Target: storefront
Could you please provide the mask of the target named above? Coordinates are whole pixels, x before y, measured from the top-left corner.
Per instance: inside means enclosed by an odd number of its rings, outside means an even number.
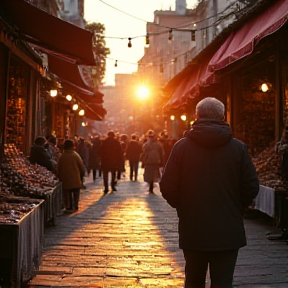
[[[44,224],[54,224],[62,206],[62,188],[61,184],[55,175],[42,166],[30,164],[27,157],[35,137],[54,131],[60,136],[66,137],[66,130],[71,116],[67,105],[62,98],[54,99],[46,97],[54,78],[47,79],[47,67],[43,60],[43,54],[50,54],[75,65],[95,65],[92,49],[92,33],[52,16],[22,0],[0,0],[0,150],[0,233],[5,236],[0,239],[1,246],[0,253],[0,278],[4,279],[6,286],[22,287],[22,282],[30,278],[34,270],[38,268],[41,260]]]
[[[275,145],[281,139],[286,127],[288,128],[287,112],[288,82],[287,72],[288,66],[287,56],[288,40],[287,33],[288,5],[287,1],[281,0],[273,2],[267,2],[265,7],[260,7],[259,11],[254,11],[243,20],[235,23],[228,34],[223,35],[192,60],[190,67],[185,68],[181,75],[189,75],[196,80],[196,85],[188,87],[179,81],[179,89],[174,89],[174,94],[166,104],[165,109],[183,109],[194,111],[196,102],[208,96],[215,97],[224,102],[227,109],[226,118],[232,129],[234,136],[246,143],[256,167],[262,187],[257,200],[257,208],[269,211],[270,216],[274,215],[282,229],[287,230],[288,226],[287,212],[288,208],[287,202],[288,188],[287,183],[283,180],[280,170],[282,155],[275,152]],[[195,63],[202,63],[199,69]],[[270,192],[274,201],[271,201],[271,195],[267,196]],[[185,86],[181,91],[181,85]]]

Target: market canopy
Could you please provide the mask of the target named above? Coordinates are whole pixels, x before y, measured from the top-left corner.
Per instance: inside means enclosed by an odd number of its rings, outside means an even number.
[[[210,55],[206,56],[205,58],[196,56],[191,63],[172,79],[168,83],[166,86],[166,91],[171,94],[171,98],[163,107],[164,112],[170,109],[177,109],[186,104],[191,99],[195,98],[201,87],[206,87],[217,82],[215,71],[222,69],[235,62],[251,54],[260,40],[269,35],[272,34],[282,27],[287,22],[288,16],[288,0],[278,0],[276,1],[271,1],[268,8],[244,23],[238,30],[232,31],[223,43],[219,47],[216,52],[211,49]],[[192,63],[196,63],[200,62],[199,65]],[[178,88],[175,87],[178,82]],[[194,66],[193,70],[190,66]]]
[[[215,79],[211,72],[208,71],[208,64],[211,58],[212,57],[206,57],[206,59],[203,59],[200,63],[191,65],[187,67],[183,70],[182,75],[182,80],[172,95],[170,99],[163,107],[163,113],[171,109],[177,109],[182,106],[186,105],[189,100],[193,99],[199,95],[200,87],[205,85],[207,79],[214,83]]]
[[[58,58],[48,54],[48,67],[49,71],[57,76],[61,82],[64,88],[74,91],[76,95],[86,102],[95,103],[99,103],[97,104],[103,103],[103,93],[100,92],[95,88],[88,86],[84,83],[83,79],[80,73],[80,68],[77,64],[73,64],[66,61],[60,58]]]
[[[271,1],[271,6],[260,14],[252,18],[239,29],[235,31],[233,31],[214,55],[208,66],[209,70],[213,72],[224,68],[238,60],[252,53],[255,47],[261,39],[275,32],[279,29],[286,23],[288,16],[288,0],[278,0],[276,1]]]
[[[97,121],[101,121],[106,114],[107,113],[106,109],[101,106],[101,105],[94,104],[90,104],[85,106],[87,107],[83,108],[85,109],[85,113],[84,117],[88,118],[89,119]]]
[[[42,52],[46,52],[62,58],[72,63],[95,66],[95,62],[92,47],[92,40],[93,34],[86,30],[71,24],[41,10],[23,0],[0,0],[0,16],[14,28],[14,34],[18,39],[26,41],[37,46]]]

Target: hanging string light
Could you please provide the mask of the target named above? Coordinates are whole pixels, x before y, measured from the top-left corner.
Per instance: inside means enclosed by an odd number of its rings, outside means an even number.
[[[78,104],[74,104],[72,108],[74,111],[78,110],[79,107]]]
[[[169,30],[168,41],[170,44],[173,40],[173,33],[171,32],[173,32],[172,28]]]
[[[58,93],[57,89],[51,89],[50,92],[50,96],[52,97],[56,97]]]
[[[150,43],[149,40],[149,34],[147,34],[145,38],[145,43],[147,47]]]
[[[68,94],[67,96],[66,94],[66,98],[69,102],[70,101],[72,100],[72,96]]]
[[[84,116],[85,114],[85,112],[82,108],[79,112],[79,116]]]
[[[131,40],[132,40],[129,36],[128,41],[128,48],[131,48],[132,46]]]

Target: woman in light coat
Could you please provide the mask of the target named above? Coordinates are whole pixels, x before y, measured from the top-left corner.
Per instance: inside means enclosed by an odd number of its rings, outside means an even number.
[[[80,193],[80,189],[82,186],[82,179],[85,174],[85,167],[83,161],[78,153],[74,149],[74,140],[66,139],[64,143],[64,150],[63,154],[59,157],[57,165],[57,170],[59,179],[62,183],[63,192],[64,196],[64,202],[66,210],[78,210],[79,206],[78,207]]]
[[[162,145],[156,138],[153,130],[149,130],[147,136],[147,142],[144,143],[142,147],[142,164],[144,168],[144,181],[148,183],[149,185],[149,193],[153,193],[154,182],[159,182],[160,178],[160,167],[163,167],[164,161],[164,150]]]

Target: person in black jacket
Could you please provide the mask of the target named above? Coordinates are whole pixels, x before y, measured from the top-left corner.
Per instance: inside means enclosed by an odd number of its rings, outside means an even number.
[[[46,141],[47,140],[43,137],[40,136],[35,139],[34,143],[31,148],[30,153],[29,160],[31,163],[32,164],[37,164],[47,168],[48,170],[53,171],[55,170],[56,164],[52,158],[52,157],[45,148]]]
[[[107,133],[107,138],[105,139],[101,142],[100,151],[101,165],[101,169],[103,173],[104,193],[105,194],[107,194],[109,190],[108,189],[108,182],[109,172],[111,172],[111,177],[110,182],[112,191],[117,191],[116,186],[115,188],[116,177],[116,173],[120,168],[122,164],[123,158],[123,153],[122,148],[120,142],[116,139],[115,138],[115,134],[112,130]]]
[[[163,196],[172,207],[176,208],[179,219],[178,229],[179,233],[179,246],[183,251],[185,259],[185,288],[205,288],[205,275],[209,266],[211,282],[211,287],[224,288],[232,288],[233,276],[239,249],[247,244],[243,219],[243,213],[257,195],[259,190],[259,182],[255,167],[248,153],[246,145],[233,137],[230,127],[224,120],[225,107],[222,102],[213,97],[208,97],[199,102],[196,107],[196,119],[186,137],[179,140],[173,147],[164,170],[160,184],[160,190]]]
[[[136,135],[134,133],[131,137],[131,141],[129,143],[127,147],[126,153],[125,155],[129,162],[130,170],[130,180],[133,181],[133,175],[134,177],[134,181],[137,181],[138,173],[139,168],[140,156],[142,153],[142,146],[139,142]]]

